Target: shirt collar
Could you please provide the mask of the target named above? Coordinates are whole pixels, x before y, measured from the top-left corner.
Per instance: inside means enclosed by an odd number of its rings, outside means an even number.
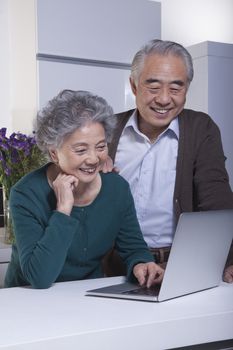
[[[137,117],[137,109],[135,109],[135,110],[131,116],[126,124],[124,129],[128,128],[132,128],[136,131],[135,132],[142,135],[138,128]],[[171,131],[174,133],[178,140],[179,138],[179,128],[178,115],[177,117],[173,119],[168,127],[162,134],[163,134],[170,130]]]

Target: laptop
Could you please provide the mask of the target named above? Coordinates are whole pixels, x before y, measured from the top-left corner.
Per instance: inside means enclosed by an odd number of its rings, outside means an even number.
[[[148,288],[144,287],[128,282],[86,291],[86,295],[146,301],[159,302],[212,288],[218,286],[222,280],[222,275],[233,238],[233,210],[223,210],[183,213],[180,215],[163,280],[161,284]]]

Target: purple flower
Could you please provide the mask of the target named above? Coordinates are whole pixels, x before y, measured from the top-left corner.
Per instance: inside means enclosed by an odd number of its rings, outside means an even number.
[[[35,137],[30,137],[28,140],[30,144],[31,145],[35,145],[36,143]]]
[[[6,130],[8,129],[4,128],[1,128],[0,131],[0,137],[1,137],[5,138],[6,136]]]
[[[29,156],[31,153],[31,149],[29,147],[25,147],[24,150],[24,154],[25,156]]]
[[[13,149],[11,153],[11,162],[17,164],[18,163],[20,158],[19,159],[19,155],[17,151],[18,150]]]
[[[0,181],[6,189],[6,195],[8,199],[10,190],[10,189],[22,176],[45,163],[46,160],[44,156],[37,146],[34,136],[28,136],[19,132],[15,133],[14,131],[7,139],[6,134],[7,128],[1,128],[0,131]]]
[[[18,140],[14,140],[14,144],[13,142],[12,145],[15,149],[21,150],[24,150],[26,147],[26,143]]]
[[[6,143],[1,141],[0,139],[0,148],[3,150],[8,151],[10,148],[9,144]]]
[[[9,138],[11,139],[15,138],[16,134],[14,131],[10,136]]]

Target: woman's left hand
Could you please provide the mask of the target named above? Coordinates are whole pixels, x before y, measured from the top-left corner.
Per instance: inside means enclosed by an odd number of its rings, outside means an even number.
[[[162,268],[158,265],[153,262],[149,262],[147,263],[140,263],[134,266],[133,271],[134,276],[136,277],[140,285],[145,285],[149,288],[151,285],[161,283],[162,280],[164,275],[164,269]]]

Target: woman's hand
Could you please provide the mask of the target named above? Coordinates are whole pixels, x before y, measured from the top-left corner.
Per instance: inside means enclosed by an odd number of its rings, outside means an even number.
[[[68,175],[61,173],[59,173],[55,180],[54,180],[52,184],[57,200],[57,211],[61,212],[67,215],[70,215],[72,209],[74,204],[74,196],[73,192],[75,188],[77,188],[79,180],[74,176],[72,175]]]
[[[151,285],[161,283],[162,280],[164,275],[164,269],[162,268],[158,265],[153,262],[148,262],[150,263],[140,263],[134,266],[133,271],[134,274],[138,281],[141,286],[145,285],[149,288]]]

